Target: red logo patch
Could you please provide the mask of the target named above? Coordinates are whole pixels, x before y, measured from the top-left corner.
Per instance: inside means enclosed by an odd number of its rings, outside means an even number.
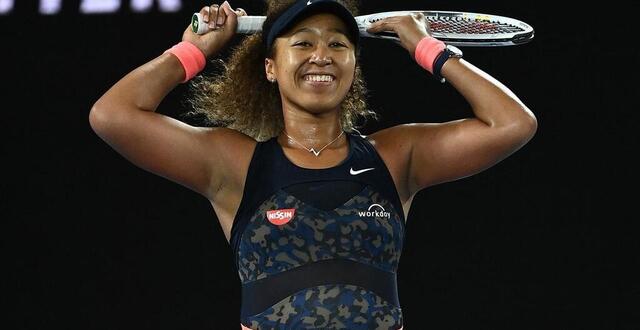
[[[267,218],[272,224],[278,225],[282,225],[287,223],[293,218],[295,213],[295,209],[291,208],[292,209],[285,209],[271,210],[266,212]]]

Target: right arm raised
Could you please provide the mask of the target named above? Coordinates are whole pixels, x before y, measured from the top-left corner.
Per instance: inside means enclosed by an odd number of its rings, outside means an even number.
[[[230,154],[223,149],[235,146],[234,141],[249,138],[243,134],[224,128],[204,128],[194,127],[172,118],[155,112],[163,98],[184,79],[185,72],[179,60],[172,54],[166,53],[135,69],[120,80],[95,102],[89,116],[90,124],[96,134],[122,155],[137,166],[194,190],[211,200],[222,184],[225,167],[232,166],[224,156]],[[237,15],[226,1],[220,8],[219,16],[224,18],[223,30],[214,30],[200,36],[193,33],[189,27],[184,31],[183,40],[191,42],[201,50],[207,58],[218,53],[234,34],[237,23]],[[201,13],[209,15],[209,7],[204,7]]]

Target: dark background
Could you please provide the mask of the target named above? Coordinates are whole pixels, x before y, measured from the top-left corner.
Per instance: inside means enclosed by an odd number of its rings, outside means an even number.
[[[466,59],[507,85],[536,114],[540,127],[535,137],[511,157],[475,176],[423,190],[415,197],[408,220],[406,241],[399,269],[399,293],[407,329],[640,329],[637,269],[638,259],[635,170],[630,157],[637,153],[637,75],[633,73],[639,63],[630,8],[620,3],[597,4],[560,10],[561,2],[463,1],[367,1],[361,5],[360,14],[391,10],[422,9],[453,10],[496,14],[520,19],[534,26],[537,35],[530,44],[499,48],[464,48]],[[2,161],[5,175],[0,184],[4,250],[7,254],[2,299],[9,304],[11,329],[238,329],[241,288],[237,274],[229,267],[232,255],[209,201],[194,192],[133,166],[94,134],[87,119],[92,104],[121,77],[178,42],[190,16],[206,3],[185,2],[179,13],[132,13],[126,0],[116,14],[87,16],[78,14],[79,1],[66,1],[59,15],[44,16],[37,14],[37,3],[18,2],[13,13],[0,17],[3,44]],[[400,123],[449,121],[472,115],[464,99],[448,84],[440,85],[413,62],[404,49],[383,40],[364,40],[361,63],[370,92],[369,105],[384,118],[361,129],[363,135]],[[185,111],[186,85],[180,85],[165,100],[157,111],[174,117]],[[230,3],[252,14],[261,14],[262,2],[237,0]]]

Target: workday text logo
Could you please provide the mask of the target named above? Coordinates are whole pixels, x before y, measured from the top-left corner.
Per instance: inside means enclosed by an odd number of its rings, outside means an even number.
[[[372,204],[368,209],[367,211],[358,211],[358,215],[361,217],[380,217],[389,218],[389,220],[391,216],[389,211],[388,213],[380,204]]]

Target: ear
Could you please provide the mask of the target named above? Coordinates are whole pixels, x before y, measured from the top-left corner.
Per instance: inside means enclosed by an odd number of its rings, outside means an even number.
[[[274,60],[269,58],[265,58],[265,72],[267,79],[277,79],[277,78],[275,74],[275,67],[274,69],[275,62]]]

